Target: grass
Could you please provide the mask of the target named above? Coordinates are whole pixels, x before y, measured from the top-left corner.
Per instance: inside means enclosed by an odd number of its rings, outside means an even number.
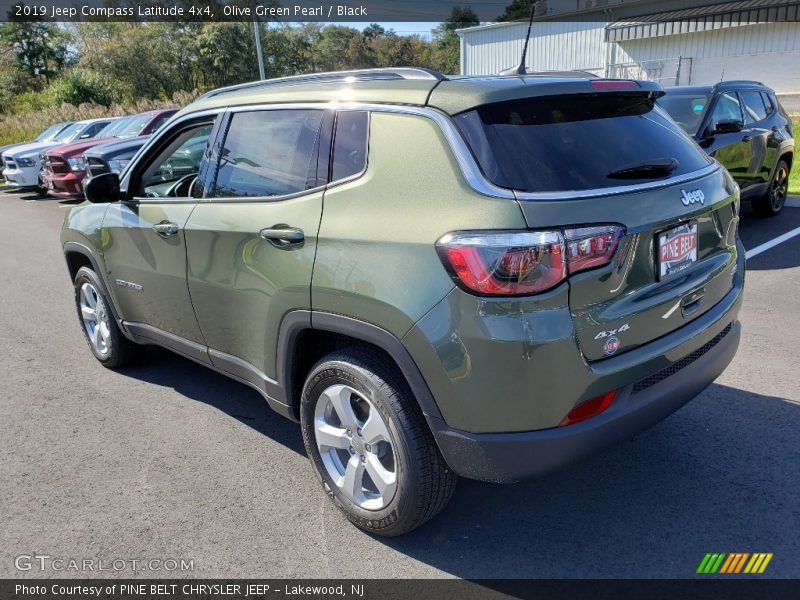
[[[790,173],[789,184],[789,194],[796,195],[800,195],[800,167],[794,164],[794,167]],[[800,132],[800,119],[794,118],[793,120],[795,135],[796,137]]]
[[[182,107],[189,103],[196,94],[179,93],[171,100],[144,100],[130,104],[114,104],[109,107],[93,104],[83,104],[77,107],[69,104],[64,104],[60,107],[41,110],[18,115],[8,116],[0,114],[0,146],[30,140],[54,123],[112,116],[122,116],[161,108]]]

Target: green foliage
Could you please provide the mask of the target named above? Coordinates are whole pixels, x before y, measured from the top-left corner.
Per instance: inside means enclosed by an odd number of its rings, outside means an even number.
[[[789,184],[789,193],[795,195],[800,195],[800,167],[797,166],[797,160],[796,160],[790,173]],[[796,134],[800,129],[800,119],[794,117],[793,122],[794,130]]]
[[[513,0],[505,9],[504,13],[497,18],[498,21],[530,20],[531,6],[535,3],[535,10],[534,15],[539,16],[547,13],[547,0]]]
[[[119,104],[112,104],[107,107],[96,104],[87,103],[77,106],[69,104],[39,108],[15,116],[5,117],[0,114],[0,146],[32,139],[42,131],[54,123],[110,116],[119,116],[163,108],[168,108],[184,106],[189,103],[196,97],[196,93],[177,92],[171,99],[161,100],[141,100],[123,105]],[[41,99],[42,94],[31,94]]]
[[[60,26],[41,22],[0,24],[0,114],[17,114],[86,103],[108,106],[117,103],[129,105],[143,99],[161,100],[171,98],[181,90],[207,90],[258,79],[258,67],[252,23],[238,22],[116,22],[96,21]],[[259,30],[267,78],[322,71],[395,66],[415,66],[435,68],[452,74],[459,71],[459,40],[455,29],[478,24],[478,18],[470,8],[455,8],[449,21],[434,31],[434,39],[431,43],[418,36],[401,36],[375,23],[361,31],[350,26],[309,23],[297,26],[275,23],[260,23]]]
[[[433,31],[434,41],[432,55],[433,68],[447,74],[456,74],[460,72],[460,38],[455,31],[462,28],[474,26],[479,24],[479,19],[471,8],[454,7],[451,13],[451,17]]]
[[[77,106],[86,103],[98,104],[107,107],[111,105],[117,97],[115,85],[106,77],[94,71],[75,69],[67,72],[47,88],[44,94],[52,99],[52,105],[57,106],[65,103]]]
[[[71,37],[67,30],[54,24],[40,21],[18,21],[12,20],[0,23],[0,43],[13,53],[15,59],[16,67],[28,75],[32,84],[40,88],[61,72],[68,63],[68,50]]]

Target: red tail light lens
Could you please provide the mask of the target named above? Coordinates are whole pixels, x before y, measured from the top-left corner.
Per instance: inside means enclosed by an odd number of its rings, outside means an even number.
[[[446,234],[435,245],[446,268],[458,285],[470,292],[485,295],[531,295],[551,289],[564,280],[570,274],[604,265],[612,260],[624,231],[623,227],[614,225],[570,229],[563,231],[457,232]]]
[[[570,274],[604,265],[608,263],[613,258],[624,230],[621,226],[609,225],[574,229],[569,229],[564,232],[566,242],[568,269]]]
[[[637,89],[641,86],[635,81],[629,80],[612,80],[596,79],[591,81],[591,86],[595,89],[602,90],[625,89]]]
[[[445,234],[436,245],[446,267],[456,283],[474,293],[485,295],[529,295],[551,289],[566,278],[566,266],[563,234],[557,231],[525,232],[465,232]]]
[[[617,394],[617,389],[600,396],[596,397],[583,402],[570,411],[566,417],[558,424],[561,427],[577,423],[598,415],[610,407]]]

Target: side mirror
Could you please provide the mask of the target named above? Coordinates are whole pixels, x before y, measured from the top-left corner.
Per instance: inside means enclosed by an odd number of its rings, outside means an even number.
[[[88,201],[94,203],[104,203],[115,202],[120,199],[120,181],[118,173],[105,173],[91,178],[87,183],[84,190],[85,196]]]
[[[735,133],[739,132],[743,130],[744,126],[743,122],[738,120],[722,120],[717,123],[715,128],[714,133]]]

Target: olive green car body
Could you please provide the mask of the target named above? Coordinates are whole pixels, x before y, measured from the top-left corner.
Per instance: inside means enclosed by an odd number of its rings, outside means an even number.
[[[66,217],[61,239],[72,276],[80,266],[91,266],[101,277],[121,331],[133,341],[162,345],[257,388],[278,412],[296,420],[303,377],[322,349],[354,339],[390,356],[404,375],[448,464],[459,475],[493,481],[513,481],[542,473],[660,421],[706,387],[730,363],[738,345],[740,326],[737,320],[744,282],[744,251],[737,237],[738,189],[717,164],[680,181],[570,198],[518,194],[487,183],[449,121],[449,116],[486,103],[575,88],[586,83],[565,79],[539,80],[536,87],[520,77],[442,81],[435,78],[252,86],[210,93],[180,112],[162,128],[231,110],[299,106],[338,110],[369,109],[369,150],[366,170],[352,178],[279,200],[134,199],[126,195],[136,163],[157,141],[151,139],[121,177],[122,201],[78,205]],[[481,297],[458,288],[435,251],[436,241],[451,231],[553,228],[596,222],[622,224],[627,232],[611,264],[572,276],[549,291],[529,297]],[[698,273],[684,281],[642,283],[652,277],[653,231],[668,228],[675,220],[679,186],[688,184],[704,192],[705,204],[681,208],[680,219],[696,219],[702,246]],[[568,427],[557,427],[574,406],[613,389],[620,390],[613,405],[599,416]],[[305,231],[303,246],[286,251],[259,237],[260,229],[280,222]],[[619,354],[605,358],[595,336],[629,322]],[[703,306],[690,314],[670,308],[702,288]],[[636,386],[689,357],[694,357],[681,370],[639,391]],[[178,234],[163,240],[151,227],[167,221],[181,224]]]

